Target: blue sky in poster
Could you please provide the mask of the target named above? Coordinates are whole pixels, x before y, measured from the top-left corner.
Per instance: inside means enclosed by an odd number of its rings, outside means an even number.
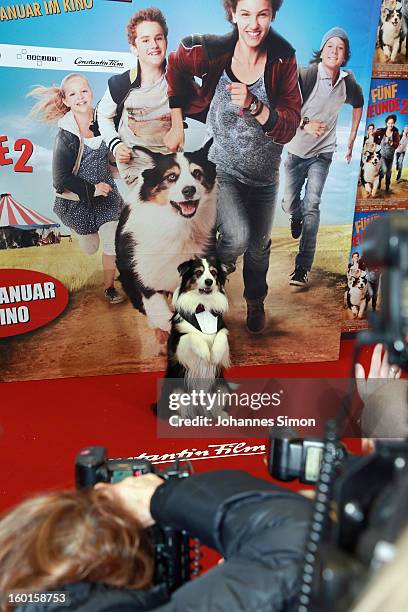
[[[182,0],[156,0],[151,3],[138,0],[131,3],[111,0],[94,0],[93,9],[0,23],[0,43],[85,49],[127,51],[128,47],[124,29],[129,16],[138,9],[153,4],[163,10],[167,17],[169,28],[169,49],[174,48],[182,36],[192,32],[225,33],[230,26],[225,20],[221,0],[197,0],[187,3]],[[351,42],[352,56],[349,66],[364,89],[368,93],[375,35],[379,11],[380,0],[343,0],[337,3],[324,3],[319,0],[285,0],[282,9],[277,13],[275,28],[290,41],[297,50],[298,63],[308,63],[313,50],[318,49],[324,32],[335,25],[343,27],[348,32]],[[49,166],[55,129],[37,124],[26,117],[31,103],[24,97],[34,84],[51,84],[60,81],[64,73],[57,71],[46,71],[11,68],[0,68],[0,133],[8,135],[10,141],[22,136],[30,137],[35,143],[35,175],[30,177],[30,202],[27,201],[27,178],[12,171],[10,166],[1,168],[0,190],[13,192],[16,198],[45,213],[51,214],[53,197],[49,179]],[[359,162],[358,150],[364,130],[364,118],[360,127],[354,160],[350,166],[345,163],[344,156],[351,116],[351,107],[345,106],[339,117],[338,130],[338,152],[325,189],[322,223],[351,223]],[[108,74],[88,73],[96,98],[100,98],[105,88]],[[202,131],[191,125],[188,137],[192,148],[201,141]],[[276,223],[287,223],[287,218],[278,210]],[[0,0],[2,6],[13,4],[11,0]]]

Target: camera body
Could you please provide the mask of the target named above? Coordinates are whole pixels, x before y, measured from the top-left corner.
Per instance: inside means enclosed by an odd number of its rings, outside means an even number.
[[[312,438],[308,439],[279,437],[270,439],[268,457],[268,471],[272,477],[283,482],[289,482],[296,479],[305,484],[314,484],[318,481],[324,446],[324,441]],[[341,465],[347,454],[346,449],[342,443],[338,442],[333,449],[333,457],[336,464]]]
[[[327,521],[315,556],[314,565],[313,591],[311,597],[313,604],[309,609],[321,612],[342,612],[348,609],[364,587],[371,573],[387,561],[401,530],[406,524],[408,517],[408,508],[406,502],[408,491],[408,440],[377,440],[375,453],[368,455],[355,455],[348,453],[343,445],[336,440],[331,449],[334,476],[329,497],[330,506],[327,511],[335,509],[336,521]],[[322,440],[291,438],[271,439],[269,450],[268,465],[270,476],[285,482],[297,479],[302,483],[316,484],[320,477],[325,444]]]
[[[369,268],[382,268],[381,283],[381,312],[369,312],[369,320],[372,329],[358,333],[357,341],[359,345],[382,342],[388,351],[388,361],[392,364],[398,364],[403,368],[407,368],[408,362],[408,215],[391,213],[385,219],[377,220],[370,224],[367,229],[363,245],[362,254],[366,263]]]
[[[374,454],[363,456],[347,454],[339,441],[351,404],[351,391],[347,401],[343,402],[336,419],[327,422],[325,440],[298,439],[292,434],[270,441],[269,471],[272,476],[286,482],[297,478],[300,482],[316,484],[316,494],[305,551],[299,595],[299,611],[340,612],[349,610],[370,577],[380,567],[394,557],[397,538],[408,523],[408,440],[377,440]],[[387,348],[389,364],[399,364],[406,371],[408,364],[408,215],[391,214],[385,219],[371,223],[366,232],[362,253],[367,267],[376,270],[383,269],[382,280],[381,311],[370,313],[371,329],[359,333],[356,342],[356,349],[365,344],[381,343]]]
[[[127,477],[136,477],[153,472],[165,480],[182,479],[191,476],[191,470],[187,463],[181,464],[177,461],[165,470],[157,470],[150,461],[143,459],[121,459],[107,458],[107,450],[103,447],[93,446],[82,449],[78,454],[75,463],[75,478],[77,489],[91,489],[97,482],[116,483]],[[197,575],[201,569],[199,561],[201,557],[200,546],[197,540],[193,540],[184,530],[178,530],[165,525],[155,525],[151,530],[155,561],[155,567],[154,584],[166,584],[168,592],[172,592],[184,583]]]

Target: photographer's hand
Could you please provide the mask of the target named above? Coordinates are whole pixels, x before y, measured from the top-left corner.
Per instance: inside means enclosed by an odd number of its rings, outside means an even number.
[[[401,369],[394,365],[390,365],[388,361],[388,354],[386,350],[382,358],[383,344],[377,344],[373,350],[368,377],[366,378],[364,367],[358,362],[355,367],[356,386],[361,399],[365,402],[368,396],[374,392],[380,387],[390,380],[399,379],[401,375]]]
[[[157,488],[162,485],[164,481],[155,474],[147,474],[137,477],[129,477],[116,484],[97,483],[94,487],[102,490],[114,501],[122,505],[127,512],[139,520],[142,526],[146,528],[152,526],[155,522],[150,512],[150,505],[151,499]]]
[[[362,437],[362,453],[370,453],[375,451],[375,439],[379,437],[390,437],[390,432],[397,432],[402,425],[398,405],[396,409],[393,403],[395,396],[395,386],[397,383],[397,398],[400,391],[399,383],[394,382],[401,377],[401,368],[389,364],[387,350],[382,357],[383,345],[378,343],[373,350],[367,379],[362,364],[357,363],[355,369],[356,384],[358,392],[365,405],[361,416],[362,434],[372,436],[368,438]],[[383,389],[389,383],[393,383],[392,387]],[[393,408],[391,412],[384,408],[388,407]],[[405,413],[405,400],[402,405]]]

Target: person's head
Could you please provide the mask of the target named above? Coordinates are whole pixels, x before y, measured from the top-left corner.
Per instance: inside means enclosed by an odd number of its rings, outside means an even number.
[[[358,252],[353,252],[352,255],[352,260],[355,264],[356,263],[359,261],[360,256]]]
[[[358,261],[358,266],[360,270],[365,271],[367,270],[367,265],[365,260],[362,256]]]
[[[320,63],[321,61],[324,67],[331,70],[338,70],[347,64],[351,56],[350,45],[348,35],[345,30],[339,27],[334,27],[327,31],[322,38],[319,51],[315,52],[310,62],[311,63]]]
[[[369,124],[367,127],[367,135],[372,135],[375,129],[375,125],[373,124]]]
[[[92,111],[92,90],[86,78],[81,75],[71,75],[69,79],[66,78],[62,88],[63,102],[67,108],[75,114],[90,114]]]
[[[54,85],[50,87],[39,86],[35,87],[29,92],[28,96],[37,98],[38,102],[32,107],[31,114],[38,117],[42,121],[51,123],[59,119],[71,110],[75,114],[92,114],[92,89],[87,79],[82,75],[78,73],[71,73],[64,78],[59,86]]]
[[[263,42],[269,31],[271,23],[274,19],[277,11],[281,8],[284,0],[224,0],[223,3],[228,21],[236,26],[240,40],[250,47],[257,47]]]
[[[404,127],[403,131],[404,135],[407,135],[408,133],[408,125]]]
[[[0,592],[6,592],[14,589],[48,591],[76,581],[102,582],[113,587],[149,588],[152,582],[153,568],[153,558],[150,540],[138,521],[102,490],[92,490],[88,492],[79,491],[53,492],[26,500],[8,513],[0,521]]]
[[[128,41],[132,51],[138,58],[142,66],[160,67],[164,65],[167,47],[168,27],[163,13],[158,8],[147,8],[136,12],[130,19],[127,25],[127,31]]]
[[[395,126],[397,118],[395,114],[393,114],[386,117],[385,121],[386,127],[391,129]]]

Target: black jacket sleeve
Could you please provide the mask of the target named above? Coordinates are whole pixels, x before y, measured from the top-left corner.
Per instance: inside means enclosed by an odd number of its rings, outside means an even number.
[[[184,529],[207,545],[217,549],[226,560],[202,576],[177,590],[168,604],[157,609],[162,612],[179,611],[187,612],[212,611],[241,612],[282,611],[292,604],[296,594],[311,510],[310,502],[298,494],[255,478],[244,472],[234,471],[219,471],[194,476],[184,481],[168,482],[157,490],[152,500],[151,511],[157,522]]]
[[[91,202],[95,192],[95,185],[77,176],[72,173],[75,163],[79,145],[78,141],[78,137],[60,129],[55,140],[53,155],[53,184],[57,193],[62,193],[67,190],[77,194],[80,198]]]

